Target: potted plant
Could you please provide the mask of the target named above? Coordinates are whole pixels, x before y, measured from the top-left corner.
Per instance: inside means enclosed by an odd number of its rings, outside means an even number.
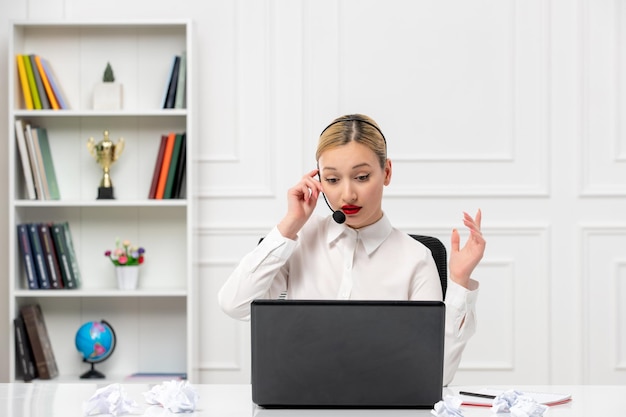
[[[111,65],[108,61],[103,75],[102,82],[95,85],[93,96],[93,106],[94,110],[120,110],[122,107],[122,85],[115,82],[115,77]]]
[[[115,266],[118,288],[128,290],[137,288],[138,282],[139,267],[144,261],[145,250],[143,247],[133,246],[129,240],[122,241],[118,238],[116,241],[116,246],[114,250],[109,250],[105,251],[105,256],[108,257]]]

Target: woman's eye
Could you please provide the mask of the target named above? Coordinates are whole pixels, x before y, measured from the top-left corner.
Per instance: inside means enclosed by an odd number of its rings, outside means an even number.
[[[369,178],[369,174],[365,174],[367,175],[360,175],[356,177],[357,180],[361,182],[364,182],[368,180]]]
[[[333,184],[335,183],[339,180],[336,178],[327,178],[325,179],[327,183]]]

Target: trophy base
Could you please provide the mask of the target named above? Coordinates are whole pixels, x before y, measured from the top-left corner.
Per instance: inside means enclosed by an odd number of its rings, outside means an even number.
[[[98,190],[98,195],[97,199],[115,199],[112,187],[99,187]]]

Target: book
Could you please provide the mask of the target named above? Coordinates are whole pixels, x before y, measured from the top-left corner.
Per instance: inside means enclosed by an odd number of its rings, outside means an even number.
[[[174,108],[181,109],[186,107],[186,53],[184,50],[180,57],[180,62],[179,67],[177,84],[176,88],[175,101]]]
[[[20,313],[25,325],[27,334],[30,342],[39,379],[51,379],[58,376],[58,369],[50,340],[44,318],[43,313],[39,304],[24,305],[20,309]]]
[[[33,101],[30,90],[29,82],[24,64],[24,60],[21,54],[16,55],[16,60],[18,71],[18,75],[22,92],[22,95],[24,103],[24,108],[31,110],[33,109]]]
[[[174,108],[175,104],[176,90],[179,71],[180,65],[180,56],[176,55],[174,58],[171,74],[169,79],[167,91],[165,100],[163,104],[163,109],[170,109]]]
[[[39,136],[39,131],[35,128],[29,125],[29,134],[31,135],[32,139],[35,156],[35,158],[37,165],[37,170],[41,184],[43,196],[43,199],[48,200],[50,199],[50,193],[48,185],[48,181],[40,145]]]
[[[22,55],[23,62],[24,64],[25,70],[29,84],[29,88],[31,95],[33,103],[33,108],[36,110],[42,109],[42,107],[37,88],[32,66],[31,65],[31,61],[29,55]]]
[[[32,289],[38,289],[39,287],[38,279],[36,269],[34,256],[31,245],[29,236],[29,232],[26,224],[17,224],[17,235],[18,243],[23,262],[24,269],[27,283],[27,288]]]
[[[27,331],[22,317],[19,315],[14,320],[15,347],[17,368],[20,371],[21,377],[25,382],[29,382],[38,376],[29,339],[28,338]]]
[[[41,76],[37,68],[36,60],[34,54],[30,54],[29,58],[31,62],[31,66],[36,86],[41,104],[41,108],[46,110],[51,108],[43,83]]]
[[[48,224],[40,223],[37,225],[40,235],[44,256],[49,273],[50,285],[52,289],[60,289],[64,287],[58,258],[51,233]]]
[[[158,184],[155,199],[163,199],[167,180],[168,173],[176,137],[176,134],[170,131],[167,141],[162,164],[159,176],[159,180]]]
[[[181,148],[179,156],[179,161],[176,168],[176,172],[174,180],[174,184],[172,192],[172,198],[181,198],[181,194],[185,177],[186,167],[186,133],[183,133],[182,140]]]
[[[81,275],[77,256],[74,248],[72,236],[69,223],[67,222],[63,222],[58,224],[60,225],[64,234],[65,241],[67,249],[67,252],[72,270],[72,274],[74,278],[75,284],[75,288],[79,288],[81,285]]]
[[[168,136],[166,135],[162,135],[158,151],[154,169],[148,198],[153,200],[156,196],[156,192],[159,180],[161,167],[163,162],[163,158]]]
[[[56,200],[60,200],[60,193],[50,147],[47,132],[45,128],[37,128],[35,129],[42,159],[46,182],[49,195],[49,199]]]
[[[33,258],[35,262],[35,268],[38,280],[38,287],[41,289],[50,289],[51,285],[42,244],[39,234],[38,228],[36,223],[29,223],[27,226],[30,243],[33,254]]]
[[[42,58],[41,63],[51,88],[58,103],[60,109],[69,109],[69,104],[53,70],[51,66],[47,60]]]
[[[27,123],[24,130],[31,168],[32,172],[36,195],[38,200],[44,200],[45,196],[43,188],[43,184],[41,175],[39,171],[39,164],[37,158],[34,141],[33,138],[31,125]]]
[[[46,73],[44,70],[41,57],[37,55],[34,55],[36,64],[47,98],[50,102],[50,106],[53,110],[57,110],[60,108],[49,81]]]
[[[172,191],[176,172],[179,161],[180,152],[183,138],[183,134],[176,134],[175,139],[173,150],[172,152],[170,165],[168,171],[164,193],[163,198],[165,199],[169,199],[173,198]]]
[[[69,289],[76,289],[77,285],[71,261],[68,247],[65,236],[65,229],[63,224],[55,223],[50,226],[51,231],[54,244],[59,264],[64,288]]]
[[[27,199],[33,200],[37,198],[32,168],[30,162],[30,158],[25,136],[23,122],[18,118],[15,122],[15,131],[17,144],[26,187],[27,195]]]

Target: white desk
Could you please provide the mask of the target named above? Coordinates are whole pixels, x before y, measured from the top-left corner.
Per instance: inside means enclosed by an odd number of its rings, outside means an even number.
[[[150,406],[145,403],[143,393],[150,389],[150,385],[142,384],[123,384],[130,397],[139,403],[146,416],[197,416],[230,417],[369,417],[377,416],[394,417],[410,417],[431,416],[430,410],[265,410],[257,408],[251,401],[250,385],[224,385],[194,384],[199,394],[199,403],[194,414],[173,414],[157,406]],[[54,417],[83,416],[83,402],[89,399],[101,385],[82,383],[30,383],[0,384],[0,415],[15,417]],[[572,402],[551,407],[543,416],[548,417],[577,417],[621,415],[623,411],[620,404],[626,396],[626,386],[515,386],[516,389],[524,391],[566,393],[572,394]],[[462,411],[466,417],[494,417],[489,407],[475,407],[463,406]],[[444,395],[460,389],[471,390],[483,387],[452,387],[444,389]],[[506,390],[512,387],[499,387]]]

